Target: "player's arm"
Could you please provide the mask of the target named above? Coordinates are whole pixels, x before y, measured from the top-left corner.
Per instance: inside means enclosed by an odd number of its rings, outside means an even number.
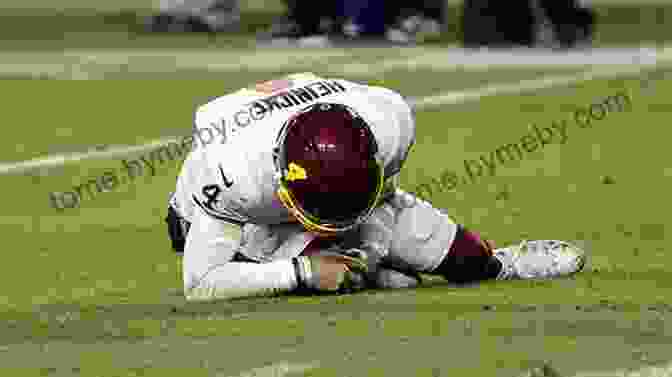
[[[264,264],[231,261],[240,243],[242,235],[242,226],[213,218],[199,211],[195,216],[186,241],[183,262],[184,295],[190,301],[200,301],[241,297],[274,295],[295,290],[298,285],[294,265],[290,259]]]
[[[196,216],[186,240],[183,263],[184,294],[188,301],[203,301],[258,296],[270,296],[297,291],[302,292],[336,292],[342,289],[354,289],[357,284],[361,284],[360,274],[366,272],[367,266],[363,261],[355,257],[326,253],[289,259],[284,259],[262,264],[231,261],[241,241],[243,231],[239,225],[215,219],[199,211]]]

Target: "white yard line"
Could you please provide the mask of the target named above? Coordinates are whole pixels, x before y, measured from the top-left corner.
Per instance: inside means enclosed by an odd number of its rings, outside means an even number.
[[[579,74],[551,76],[538,79],[525,80],[515,83],[490,85],[480,88],[457,91],[451,91],[430,96],[413,99],[410,100],[418,110],[441,105],[458,104],[476,100],[489,96],[505,94],[515,94],[560,86],[570,85],[599,78],[618,77],[637,74],[650,68],[656,64],[672,61],[672,46],[658,50],[655,56],[655,63],[645,59],[642,64],[629,67],[610,68],[606,67],[598,68]],[[46,157],[11,163],[0,163],[0,175],[21,173],[36,168],[46,168],[89,159],[113,158],[134,153],[141,153],[181,139],[178,137],[157,139],[141,145],[127,146],[115,146],[103,151],[96,150],[87,152],[51,155]]]
[[[302,373],[317,368],[317,363],[308,364],[304,364],[284,362],[278,362],[264,367],[254,368],[244,372],[236,377],[283,377],[288,375]],[[220,377],[220,374],[216,375]]]
[[[672,377],[672,362],[666,365],[658,366],[649,366],[634,370],[623,369],[619,370],[605,371],[581,372],[574,375],[574,377]]]
[[[17,173],[38,168],[46,168],[89,159],[98,159],[113,158],[121,156],[130,155],[136,153],[140,153],[180,140],[178,137],[167,137],[154,140],[147,143],[139,145],[127,145],[115,146],[102,151],[98,150],[93,151],[51,155],[43,158],[39,158],[13,163],[4,163],[0,164],[0,175],[6,174]]]
[[[608,69],[604,68],[596,69],[581,73],[572,75],[565,75],[549,76],[538,79],[524,80],[516,83],[506,84],[498,84],[490,85],[474,90],[456,91],[443,93],[414,100],[414,105],[419,109],[435,106],[460,103],[477,100],[483,97],[506,94],[516,94],[560,86],[567,86],[578,83],[600,78],[609,78],[641,74],[646,68],[642,66],[617,69]]]
[[[634,48],[597,48],[577,51],[551,52],[542,49],[484,50],[466,50],[456,47],[425,47],[420,46],[396,49],[380,48],[347,49],[341,48],[296,48],[289,50],[285,48],[274,48],[251,50],[206,51],[170,50],[137,51],[133,50],[66,50],[60,53],[30,52],[0,52],[0,75],[9,76],[80,80],[103,79],[111,73],[169,73],[178,70],[190,70],[208,72],[268,72],[312,70],[324,73],[363,76],[371,76],[395,70],[425,69],[440,72],[460,70],[486,70],[492,68],[542,67],[553,68],[588,67],[655,63],[657,50],[654,46]]]
[[[435,71],[445,71],[466,70],[471,71],[498,68],[521,68],[525,67],[536,68],[591,68],[597,66],[616,66],[646,64],[655,64],[657,51],[654,47],[641,47],[636,49],[630,48],[599,48],[584,50],[552,52],[542,49],[533,49],[527,48],[504,50],[491,49],[473,50],[469,51],[459,48],[419,48],[415,54],[404,59],[385,59],[374,65],[367,63],[355,62],[328,68],[332,71],[347,74],[373,75],[398,70],[404,70],[423,69]]]
[[[539,79],[524,80],[517,83],[507,84],[490,85],[476,89],[457,91],[451,91],[421,98],[411,99],[411,103],[419,110],[442,105],[458,104],[477,100],[484,97],[505,94],[515,94],[554,87],[574,84],[599,78],[607,78],[628,75],[636,75],[647,68],[643,66],[607,70],[606,68],[592,70],[581,74],[553,76]],[[132,146],[115,146],[103,151],[95,151],[55,155],[18,162],[0,164],[0,175],[5,174],[18,173],[37,168],[46,168],[89,159],[113,158],[134,153],[141,153],[181,139],[176,137],[157,139],[145,144]]]
[[[354,61],[358,58],[352,51],[341,49],[294,49],[291,53],[286,49],[271,49],[214,51],[163,50],[139,51],[135,50],[66,50],[60,53],[30,52],[0,52],[0,75],[9,76],[78,80],[104,79],[106,74],[119,72],[130,73],[170,73],[179,70],[195,70],[208,72],[276,72],[286,70],[298,70],[323,68],[335,61]],[[386,54],[392,59],[397,58],[399,54]]]
[[[636,369],[621,369],[605,371],[588,371],[576,373],[573,377],[672,377],[672,362],[665,365],[653,366],[647,366]],[[268,366],[250,369],[235,377],[283,377],[290,374],[302,373],[317,368],[317,363],[307,364],[303,364],[283,362],[278,362]],[[529,372],[520,377],[536,375]]]

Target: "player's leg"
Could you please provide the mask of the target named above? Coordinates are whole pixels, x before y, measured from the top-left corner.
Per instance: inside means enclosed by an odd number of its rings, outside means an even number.
[[[467,229],[463,225],[459,225],[453,243],[451,244],[448,252],[441,262],[431,273],[442,275],[451,282],[461,284],[498,278],[502,270],[502,264],[500,260],[493,255],[493,250],[490,245],[481,239],[480,235]]]
[[[165,221],[168,227],[168,232],[171,242],[173,250],[180,255],[183,254],[187,236],[191,224],[179,215],[175,208],[169,204],[168,211]],[[171,198],[173,195],[171,192]]]
[[[222,31],[234,31],[239,25],[241,18],[239,0],[214,0],[209,7],[201,10],[198,14],[199,20],[207,26],[209,31],[219,32]]]
[[[534,15],[529,0],[514,0],[510,1],[490,0],[464,0],[462,10],[462,18],[463,42],[466,47],[474,48],[486,46],[495,47],[524,46],[532,46],[534,41]]]
[[[594,13],[588,8],[581,7],[577,0],[537,0],[539,6],[549,20],[554,30],[558,40],[564,47],[573,47],[577,44],[585,44],[589,43],[592,36],[594,21]]]
[[[398,270],[441,275],[451,282],[460,283],[467,283],[490,279],[539,278],[550,278],[569,275],[580,270],[583,266],[585,256],[581,250],[572,245],[559,241],[538,241],[524,242],[516,246],[496,249],[482,240],[478,234],[454,222],[450,217],[427,202],[401,190],[396,190],[374,214],[372,218],[360,228],[360,237],[368,249],[377,250],[382,255],[381,264]]]
[[[239,5],[237,0],[161,0],[159,3],[159,10],[158,15],[153,16],[149,21],[151,29],[157,31],[221,31],[236,25],[240,19],[240,12]]]
[[[391,268],[410,276],[419,273],[442,274],[447,280],[456,283],[465,283],[497,277],[501,269],[501,263],[494,257],[490,247],[476,234],[453,222],[449,216],[411,194],[396,190],[374,213],[371,219],[360,227],[359,237],[363,240],[363,246],[369,250],[378,250],[382,267]]]

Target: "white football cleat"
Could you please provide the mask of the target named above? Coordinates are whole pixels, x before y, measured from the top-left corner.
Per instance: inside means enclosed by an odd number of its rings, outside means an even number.
[[[582,270],[586,261],[586,252],[580,248],[567,242],[554,240],[536,240],[532,241],[523,241],[518,245],[493,250],[495,256],[502,264],[502,269],[497,279],[501,280],[524,279],[548,279],[572,275]]]

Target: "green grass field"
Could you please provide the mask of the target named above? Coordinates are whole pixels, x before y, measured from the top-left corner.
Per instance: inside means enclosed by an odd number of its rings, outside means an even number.
[[[55,7],[53,2],[42,0],[22,1],[16,0],[5,0],[0,6],[0,51],[29,51],[38,50],[59,51],[72,48],[155,48],[226,49],[232,46],[251,47],[249,34],[264,30],[285,11],[281,0],[254,0],[241,2],[243,11],[243,24],[239,32],[226,33],[215,36],[207,35],[175,35],[149,34],[144,31],[145,17],[154,12],[156,2],[149,0],[136,1],[124,0],[120,2],[71,0],[58,1]],[[593,0],[598,17],[599,26],[595,39],[600,45],[631,45],[639,42],[662,43],[670,41],[668,26],[672,19],[672,2],[665,0],[634,1],[630,0]],[[459,40],[460,10],[460,1],[450,1],[446,13],[447,24],[443,35],[431,43],[442,45],[455,43]]]
[[[434,279],[421,289],[365,292],[349,296],[285,297],[202,304],[186,303],[182,296],[179,259],[171,252],[164,223],[167,195],[173,188],[180,161],[168,161],[158,166],[155,175],[122,182],[114,190],[85,197],[78,208],[56,210],[50,205],[49,192],[69,190],[107,172],[118,172],[129,154],[1,174],[2,202],[0,225],[5,258],[0,299],[0,376],[181,376],[312,376],[316,377],[403,376],[547,376],[624,376],[624,371],[665,364],[672,360],[672,269],[667,251],[672,167],[667,157],[672,86],[669,61],[643,76],[617,76],[521,93],[488,96],[475,101],[418,109],[417,142],[402,173],[402,187],[412,190],[449,170],[463,175],[464,159],[476,159],[529,133],[531,124],[541,127],[563,120],[567,122],[567,143],[548,145],[515,161],[499,164],[495,173],[451,190],[434,190],[431,200],[462,222],[504,246],[523,238],[581,240],[590,250],[588,269],[573,278],[546,282],[493,282],[471,287],[454,287]],[[611,69],[600,65],[568,66],[451,67],[448,60],[429,64],[437,52],[431,48],[403,49],[270,51],[245,49],[249,36],[217,38],[217,46],[236,45],[229,50],[209,49],[206,37],[145,36],[131,41],[119,29],[88,36],[78,31],[63,39],[49,37],[45,27],[29,37],[0,40],[0,69],[5,137],[0,139],[0,167],[31,158],[139,144],[188,132],[194,107],[231,89],[301,69],[388,86],[416,99],[555,75],[570,75],[589,69]],[[613,111],[589,128],[579,128],[572,114],[619,93],[627,93],[633,106],[627,111]],[[123,8],[137,10],[145,3],[128,2],[104,5],[72,0],[61,5],[98,14]],[[9,2],[1,6],[9,14],[44,17],[47,2]],[[667,40],[647,25],[618,42]],[[671,376],[669,367],[665,373],[636,375]],[[64,19],[48,21],[66,26]],[[0,30],[14,28],[0,22]]]
[[[589,105],[626,88],[634,104],[631,112],[613,113],[589,130],[570,125],[567,144],[550,146],[521,161],[501,166],[495,177],[483,177],[478,183],[434,195],[433,202],[449,210],[455,218],[503,244],[525,237],[587,240],[591,246],[591,268],[573,279],[550,282],[493,283],[459,289],[435,281],[430,287],[410,291],[370,292],[344,297],[258,299],[208,304],[186,304],[180,295],[179,263],[169,249],[163,222],[166,194],[173,186],[178,164],[165,164],[157,173],[82,202],[81,208],[58,212],[49,205],[48,192],[67,189],[121,165],[119,159],[88,161],[17,176],[0,176],[5,196],[1,221],[6,250],[0,329],[0,364],[4,375],[169,376],[237,376],[243,371],[274,364],[278,369],[313,368],[293,375],[328,376],[378,376],[434,375],[514,376],[546,360],[567,377],[581,370],[608,370],[668,361],[672,339],[669,272],[666,236],[670,224],[665,207],[672,169],[665,157],[671,81],[658,78],[647,91],[634,79],[596,80],[572,87],[543,90],[530,95],[496,96],[471,104],[456,105],[418,113],[418,142],[408,162],[402,183],[408,188],[451,167],[458,171],[463,160],[476,157],[525,134],[530,123],[543,124],[568,117],[573,108]],[[101,125],[73,120],[71,144],[92,142],[95,130],[133,144],[138,134],[160,132],[161,120],[188,118],[188,106],[168,106],[160,113],[128,105],[146,98],[146,81],[126,81],[129,97],[108,116],[99,107],[57,106],[50,111],[61,124],[67,112],[114,120]],[[4,83],[43,92],[80,93],[82,85],[89,85],[88,94],[109,92],[116,82],[10,82]],[[195,99],[215,90],[207,82],[187,82],[181,87]],[[34,142],[48,144],[40,132],[53,133],[54,122],[32,123]],[[25,118],[4,115],[4,122],[25,122]],[[159,122],[136,122],[154,112]],[[14,106],[22,106],[22,96],[16,96]],[[435,164],[437,154],[445,164]]]

